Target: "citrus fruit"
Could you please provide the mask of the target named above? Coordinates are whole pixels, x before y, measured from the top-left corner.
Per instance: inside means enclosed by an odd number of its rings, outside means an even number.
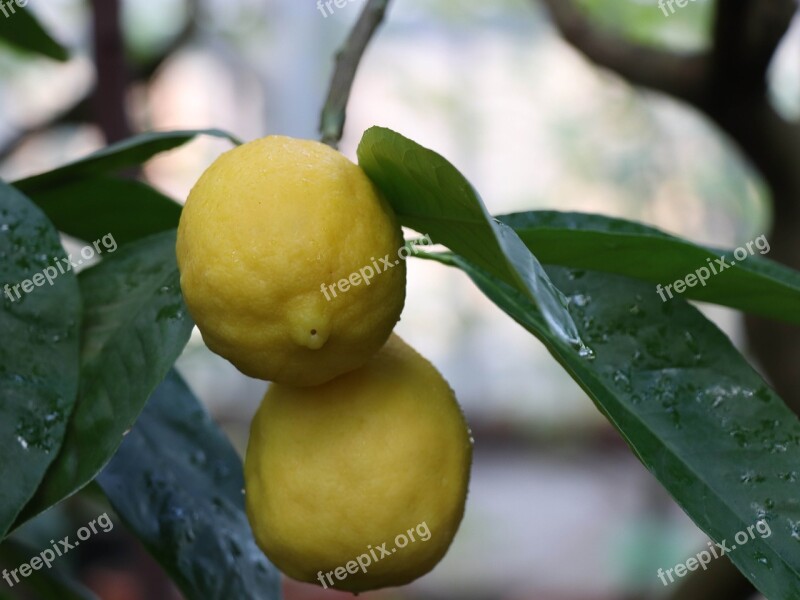
[[[462,518],[466,498],[472,447],[469,430],[452,390],[437,370],[394,334],[384,347],[360,368],[317,387],[301,388],[272,384],[253,421],[245,460],[246,510],[257,542],[271,561],[289,577],[327,587],[355,592],[405,584],[430,571],[447,551]]]
[[[390,206],[379,194],[364,172],[340,153],[321,143],[272,135],[240,146],[221,155],[201,176],[188,197],[180,219],[176,249],[184,299],[208,347],[249,376],[299,386],[319,384],[364,364],[387,340],[402,311],[405,297],[405,262],[397,257],[403,246],[402,233]]]

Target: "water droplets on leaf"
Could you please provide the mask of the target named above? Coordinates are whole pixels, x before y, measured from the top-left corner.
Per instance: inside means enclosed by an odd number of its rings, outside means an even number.
[[[800,521],[794,521],[788,518],[788,523],[790,530],[790,536],[795,540],[800,542]]]
[[[242,548],[238,541],[231,536],[228,540],[228,547],[232,555],[237,559],[241,557],[244,553]]]
[[[774,443],[768,451],[772,454],[778,454],[787,452],[788,448],[787,444],[779,443]]]
[[[578,350],[578,355],[582,358],[589,360],[595,360],[596,356],[593,350],[587,346],[581,344]]]
[[[569,304],[578,307],[584,307],[588,305],[592,300],[591,296],[582,294],[577,294],[569,297]]]
[[[755,517],[757,521],[766,520],[770,520],[770,516],[766,508],[757,503],[752,503],[751,507],[755,512]]]
[[[638,304],[633,304],[629,309],[629,313],[634,316],[645,316],[645,313]]]
[[[214,462],[212,470],[214,479],[216,483],[220,483],[231,475],[231,470],[227,464],[219,460]]]
[[[736,428],[730,431],[729,435],[734,438],[735,441],[740,448],[746,448],[749,446],[749,442],[750,432],[743,428]]]
[[[197,449],[191,453],[189,460],[191,464],[198,466],[202,466],[206,464],[207,457],[205,453],[201,450]]]
[[[753,558],[760,564],[768,567],[770,566],[770,562],[766,555],[760,552],[756,552],[753,554]]]

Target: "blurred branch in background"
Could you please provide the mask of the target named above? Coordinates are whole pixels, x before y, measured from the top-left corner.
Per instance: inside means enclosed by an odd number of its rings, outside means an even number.
[[[733,91],[732,86],[741,94],[750,95],[765,95],[767,88],[766,74],[774,53],[787,31],[797,7],[795,0],[738,0],[734,1],[725,0],[718,2],[714,32],[714,67],[716,72],[715,81],[726,87],[716,93]]]
[[[120,0],[92,0],[94,54],[96,74],[96,84],[92,99],[92,107],[95,121],[103,133],[107,143],[112,143],[130,136],[131,129],[127,113],[127,92],[130,76],[125,55],[124,39],[121,28]]]
[[[0,161],[4,161],[32,137],[63,124],[75,124],[96,123],[109,143],[130,136],[132,129],[126,107],[126,96],[132,85],[138,82],[149,82],[166,60],[190,41],[196,33],[199,8],[199,0],[189,0],[186,20],[181,28],[167,45],[146,61],[136,64],[128,64],[125,39],[121,26],[120,6],[118,0],[92,1],[92,14],[96,87],[91,93],[64,107],[48,118],[17,133],[0,148]]]
[[[346,117],[346,109],[352,87],[359,64],[368,44],[383,20],[390,0],[369,0],[364,8],[341,50],[337,51],[335,68],[331,81],[328,95],[321,114],[320,130],[322,142],[336,148],[342,136]]]
[[[566,41],[595,64],[613,71],[634,85],[650,88],[693,103],[699,101],[704,73],[707,68],[707,57],[701,54],[691,55],[681,55],[630,42],[614,34],[597,28],[572,0],[542,0],[546,6],[554,23]]]
[[[722,559],[713,561],[708,565],[707,570],[699,570],[691,572],[676,588],[672,594],[668,596],[668,600],[705,600],[718,598],[728,600],[752,600],[757,595],[756,591],[729,560],[723,557]]]

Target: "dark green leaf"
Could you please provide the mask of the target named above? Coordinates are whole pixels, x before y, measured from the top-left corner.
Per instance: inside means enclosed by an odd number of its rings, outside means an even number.
[[[705,267],[709,273],[709,259],[718,269],[715,259],[725,256],[727,264],[736,263],[708,279],[705,285],[689,286],[684,294],[686,298],[719,304],[752,313],[800,324],[800,273],[758,256],[750,256],[738,262],[730,252],[699,246],[638,223],[589,214],[536,211],[500,216],[501,220],[513,228],[543,263],[616,273],[652,282],[650,293],[656,295],[656,284],[664,286]],[[753,253],[761,253],[757,246],[752,246]],[[667,291],[661,291],[664,298],[668,299]]]
[[[181,210],[180,205],[151,187],[139,181],[107,178],[92,179],[84,179],[35,193],[31,197],[56,226],[58,230],[77,238],[92,242],[111,232],[117,244],[124,244],[152,234],[177,228]]]
[[[438,260],[461,267],[493,302],[541,340],[623,436],[639,458],[698,525],[716,541],[727,540],[732,547],[735,535],[765,518],[773,534],[762,539],[760,533],[727,556],[770,599],[800,599],[800,497],[797,492],[800,469],[800,421],[738,353],[724,334],[684,300],[662,303],[648,284],[614,275],[552,267],[547,269],[554,283],[570,298],[571,310],[584,340],[594,352],[594,359],[582,358],[548,330],[538,309],[517,291],[458,256],[439,256]]]
[[[80,287],[85,303],[79,399],[61,451],[46,477],[41,488],[23,514],[23,519],[28,519],[72,494],[91,481],[112,457],[153,391],[166,375],[188,340],[193,324],[185,308],[180,290],[175,253],[175,231],[170,231],[152,236],[126,246],[80,275]]]
[[[516,287],[540,308],[552,331],[578,348],[581,344],[563,297],[551,284],[543,268],[511,228],[491,218],[477,193],[459,171],[443,157],[386,128],[372,127],[364,133],[358,148],[359,164],[390,202],[402,225],[412,228],[467,258],[494,276]]]
[[[69,58],[67,50],[51,37],[29,10],[21,8],[14,2],[3,2],[4,7],[0,13],[0,38],[11,45],[24,51],[36,53],[60,61],[65,61]]]
[[[209,129],[205,130],[171,131],[167,132],[150,132],[135,136],[104,148],[82,159],[50,171],[13,182],[14,186],[26,193],[33,194],[83,178],[114,174],[126,168],[141,165],[155,155],[182,145],[200,135],[207,135],[227,139],[236,144],[240,143],[234,136],[221,130]]]
[[[9,576],[16,589],[18,585],[27,591],[35,591],[37,600],[97,600],[96,596],[80,584],[67,578],[60,573],[56,567],[42,569],[32,571],[27,578],[19,577],[20,584],[15,583],[14,577],[9,572]],[[30,563],[31,558],[38,556],[42,550],[38,550],[14,540],[10,539],[0,544],[0,563],[10,570],[16,568],[23,563]],[[5,585],[6,581],[0,581],[0,585]]]
[[[63,267],[64,253],[56,230],[39,209],[13,188],[0,182],[0,280],[3,310],[0,314],[0,329],[3,339],[0,345],[0,482],[0,540],[4,537],[19,513],[33,495],[61,446],[77,395],[79,366],[79,334],[81,306],[78,285],[74,274]],[[34,287],[33,277],[42,287]],[[25,293],[22,282],[31,290]]]
[[[173,371],[154,393],[141,416],[113,459],[97,479],[117,513],[176,581],[188,599],[207,600],[250,599],[276,600],[280,598],[279,574],[257,547],[244,511],[244,484],[241,460],[223,433],[217,428],[179,376]]]

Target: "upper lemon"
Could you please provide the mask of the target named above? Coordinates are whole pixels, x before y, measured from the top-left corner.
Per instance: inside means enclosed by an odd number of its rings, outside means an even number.
[[[253,421],[245,461],[246,509],[256,540],[270,560],[284,573],[298,580],[355,592],[405,584],[431,570],[444,555],[458,528],[465,506],[472,447],[468,428],[450,386],[433,366],[395,335],[366,365],[318,387],[298,388],[272,384]]]
[[[202,175],[187,198],[178,229],[177,256],[184,299],[209,349],[226,358],[248,376],[294,385],[316,385],[360,366],[384,344],[402,312],[405,296],[405,263],[397,257],[403,245],[402,233],[391,209],[361,169],[338,152],[319,142],[271,136],[242,145],[221,155]]]

